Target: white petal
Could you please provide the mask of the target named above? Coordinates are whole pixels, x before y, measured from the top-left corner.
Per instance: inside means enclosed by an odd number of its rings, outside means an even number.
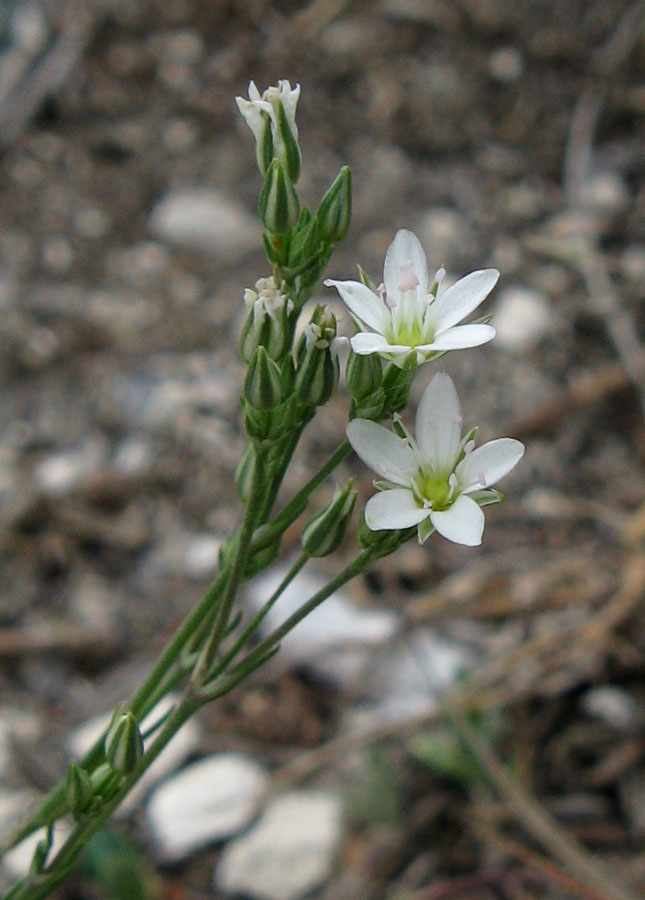
[[[342,299],[353,314],[369,327],[380,333],[383,329],[383,319],[386,309],[380,297],[359,281],[338,281],[331,279],[326,279],[323,284],[328,287],[336,287]]]
[[[429,511],[418,506],[411,491],[401,488],[381,492],[370,498],[365,507],[365,522],[370,530],[384,530],[403,529],[417,525],[424,519],[428,517]]]
[[[417,468],[416,460],[407,440],[399,438],[388,429],[372,421],[364,419],[353,419],[346,428],[347,438],[355,451],[362,461],[382,478],[400,485],[408,486]]]
[[[459,322],[472,312],[488,295],[495,285],[499,277],[499,272],[495,269],[487,269],[473,272],[459,280],[444,292],[440,294],[436,301],[435,313],[436,317],[435,322],[437,331],[443,331]]]
[[[479,490],[495,484],[516,466],[522,457],[525,449],[523,444],[518,440],[510,438],[501,438],[484,444],[474,450],[465,457],[456,469],[458,480],[464,491]]]
[[[359,332],[350,339],[351,346],[355,353],[363,355],[390,350],[390,346],[383,335],[370,332]]]
[[[399,287],[404,273],[408,271],[416,275],[419,282],[418,292],[422,297],[428,292],[429,280],[426,255],[417,237],[411,232],[405,229],[400,229],[397,233],[386,254],[384,266],[384,282],[387,294],[395,297],[399,297]]]
[[[432,469],[448,472],[452,471],[459,451],[462,419],[459,399],[451,378],[446,373],[437,373],[426,388],[419,404],[416,417],[416,438],[423,461],[428,463]]]
[[[468,546],[477,546],[481,543],[485,520],[484,513],[474,500],[467,496],[461,494],[447,510],[431,512],[430,519],[437,532],[447,539]]]
[[[431,347],[435,350],[443,351],[468,348],[482,345],[493,339],[496,333],[495,328],[487,324],[471,324],[460,326],[452,327],[442,333],[438,333]]]

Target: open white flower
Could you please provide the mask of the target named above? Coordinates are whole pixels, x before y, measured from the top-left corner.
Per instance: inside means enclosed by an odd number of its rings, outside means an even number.
[[[374,483],[381,492],[370,498],[365,507],[365,521],[370,530],[404,529],[418,525],[421,544],[435,530],[449,540],[469,546],[480,545],[484,527],[484,514],[481,507],[502,500],[500,492],[488,489],[512,470],[524,454],[524,445],[516,439],[500,438],[474,448],[475,428],[462,439],[460,403],[452,380],[444,373],[439,373],[431,380],[422,397],[416,414],[416,440],[396,421],[406,436],[402,438],[383,426],[367,419],[355,419],[347,426],[347,437],[358,456],[384,480]]]
[[[488,295],[498,281],[499,273],[496,269],[479,270],[469,274],[441,293],[440,287],[445,271],[439,270],[432,285],[429,280],[426,256],[417,237],[411,231],[400,229],[387,251],[384,266],[383,284],[375,291],[359,281],[338,281],[327,278],[325,285],[335,287],[362,330],[351,338],[353,352],[364,355],[374,353],[401,366],[412,351],[416,352],[417,365],[451,350],[475,347],[490,341],[497,333],[491,325],[480,323],[459,325]]]

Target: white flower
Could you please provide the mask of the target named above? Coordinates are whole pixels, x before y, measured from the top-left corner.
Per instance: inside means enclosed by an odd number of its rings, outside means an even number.
[[[444,373],[438,373],[430,382],[421,399],[416,416],[416,440],[401,427],[406,435],[403,439],[386,428],[370,420],[355,419],[347,426],[347,437],[358,456],[384,480],[375,483],[381,492],[370,498],[365,507],[365,522],[371,530],[404,529],[418,525],[421,543],[435,530],[449,540],[469,546],[480,545],[484,527],[484,513],[480,507],[503,499],[498,491],[487,490],[514,468],[525,452],[521,441],[509,438],[494,440],[474,449],[474,429],[462,439],[460,403],[452,380]]]
[[[359,281],[337,281],[327,278],[325,285],[335,287],[362,330],[351,338],[351,345],[355,353],[364,355],[374,353],[401,366],[412,351],[416,352],[417,365],[450,351],[478,346],[492,340],[496,330],[488,324],[458,324],[486,298],[498,280],[499,272],[494,269],[479,270],[469,274],[443,292],[438,291],[446,271],[440,269],[431,285],[429,280],[426,256],[416,235],[402,228],[397,233],[387,252],[384,265],[383,283],[376,292]]]

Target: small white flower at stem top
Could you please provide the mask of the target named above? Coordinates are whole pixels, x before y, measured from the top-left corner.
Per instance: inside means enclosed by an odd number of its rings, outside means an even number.
[[[347,437],[358,456],[384,480],[374,483],[380,492],[370,498],[365,507],[365,522],[371,530],[395,530],[418,526],[421,544],[435,530],[450,541],[469,546],[481,544],[484,527],[484,514],[481,507],[503,499],[498,491],[488,489],[514,468],[524,454],[524,445],[518,440],[507,438],[492,440],[475,449],[474,429],[462,438],[461,431],[462,421],[460,403],[453,382],[447,374],[439,373],[433,377],[423,394],[416,414],[416,439],[397,421],[406,436],[402,438],[383,426],[367,419],[355,419],[347,426]]]
[[[426,256],[417,237],[410,231],[401,228],[397,233],[387,252],[384,265],[383,284],[375,291],[359,281],[340,281],[326,279],[325,286],[335,286],[361,331],[352,337],[351,344],[355,353],[364,355],[374,353],[401,366],[412,351],[416,353],[417,366],[448,351],[478,346],[491,340],[496,332],[491,325],[480,323],[458,325],[462,320],[477,308],[495,286],[500,273],[495,269],[478,270],[464,277],[444,291],[439,291],[445,272],[441,269],[430,284]]]

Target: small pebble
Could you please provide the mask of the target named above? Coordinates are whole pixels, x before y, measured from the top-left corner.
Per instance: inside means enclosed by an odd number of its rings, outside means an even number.
[[[503,84],[508,84],[518,80],[524,72],[524,60],[522,55],[515,47],[500,47],[492,52],[489,57],[489,73],[493,79]]]
[[[317,791],[302,790],[276,797],[267,808],[259,822],[245,835],[231,842],[225,847],[215,874],[215,884],[218,889],[260,900],[296,900],[309,894],[329,877],[342,838],[342,813],[340,800],[337,796]]]
[[[627,729],[634,720],[637,712],[637,705],[633,697],[621,688],[607,684],[592,688],[583,695],[580,701],[581,707],[588,715],[601,720],[617,730]]]
[[[255,762],[237,754],[220,754],[207,757],[189,766],[167,780],[154,791],[147,806],[147,816],[157,845],[159,857],[165,862],[178,862],[210,843],[230,837],[245,828],[257,812],[268,785],[268,774]]]
[[[504,288],[500,293],[495,306],[492,322],[497,332],[496,345],[512,352],[519,353],[534,348],[542,338],[556,331],[556,319],[546,295],[532,288],[521,286]]]

